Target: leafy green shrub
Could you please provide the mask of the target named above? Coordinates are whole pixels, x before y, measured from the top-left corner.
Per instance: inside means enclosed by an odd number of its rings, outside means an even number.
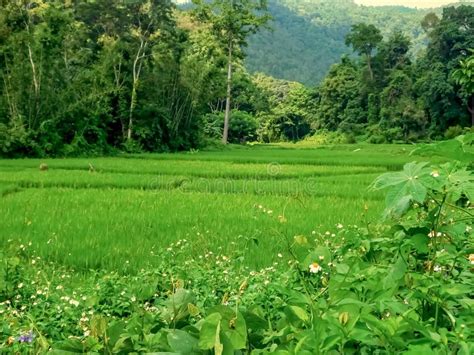
[[[229,126],[229,143],[243,143],[255,140],[257,137],[257,122],[254,116],[246,112],[237,110],[232,110]],[[208,114],[203,117],[204,125],[204,131],[205,135],[211,138],[220,139],[222,136],[224,121],[224,113],[220,113],[216,114]]]
[[[461,126],[457,125],[458,126],[452,126],[447,129],[444,134],[444,137],[447,139],[453,139],[459,136],[463,133],[463,129]]]
[[[34,155],[35,151],[35,145],[32,140],[30,136],[23,126],[13,127],[9,127],[6,125],[0,123],[0,156],[9,157],[15,157],[22,156],[28,154]]]
[[[322,145],[343,144],[352,144],[356,142],[355,136],[352,134],[338,132],[334,132],[325,130],[321,130],[316,132],[313,136],[309,137],[304,140],[304,143],[310,143],[316,145]]]

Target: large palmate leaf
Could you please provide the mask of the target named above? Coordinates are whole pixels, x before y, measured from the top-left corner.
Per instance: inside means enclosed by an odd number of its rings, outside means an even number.
[[[474,135],[473,133],[460,136],[455,139],[422,146],[416,149],[411,153],[412,155],[429,156],[436,156],[467,163],[470,163],[474,161]]]
[[[449,163],[442,166],[440,172],[441,176],[445,179],[445,187],[444,185],[445,192],[449,194],[449,199],[454,202],[455,202],[464,194],[470,201],[474,201],[474,174],[470,171],[465,168],[459,168],[454,164]]]
[[[376,179],[371,186],[371,189],[378,190],[387,189],[386,202],[386,207],[385,216],[391,215],[396,217],[402,215],[409,207],[412,202],[416,202],[421,203],[425,200],[428,190],[426,186],[428,182],[432,177],[430,176],[431,170],[426,167],[427,163],[420,163],[412,162],[405,165],[403,171],[383,174]]]

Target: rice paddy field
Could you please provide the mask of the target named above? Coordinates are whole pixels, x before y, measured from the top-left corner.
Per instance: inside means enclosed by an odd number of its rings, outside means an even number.
[[[331,233],[340,225],[362,225],[379,217],[384,205],[384,195],[368,191],[368,187],[375,177],[385,172],[401,169],[404,163],[417,159],[409,155],[413,146],[386,146],[352,145],[306,149],[278,146],[258,146],[225,150],[171,154],[126,155],[108,158],[0,160],[0,187],[1,243],[31,244],[36,253],[46,259],[82,270],[101,269],[129,272],[158,264],[168,248],[185,239],[191,244],[191,253],[180,258],[197,258],[209,252],[231,253],[241,250],[243,263],[251,267],[264,267],[275,261],[286,248],[286,238],[301,235],[311,236],[314,231]],[[48,171],[40,171],[39,164],[48,164]]]

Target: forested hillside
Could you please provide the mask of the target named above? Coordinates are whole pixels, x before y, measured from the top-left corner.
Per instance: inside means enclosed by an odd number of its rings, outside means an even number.
[[[394,29],[390,32],[358,17],[358,23],[346,28],[346,34],[336,24],[345,18],[339,6],[323,6],[325,16],[309,18],[297,17],[288,27],[304,37],[310,33],[311,22],[319,21],[334,32],[315,36],[312,42],[298,41],[282,34],[272,42],[263,40],[257,49],[245,51],[248,39],[268,21],[265,2],[255,0],[215,1],[210,2],[195,0],[196,8],[179,10],[171,1],[135,0],[130,2],[103,0],[90,1],[44,0],[33,2],[0,0],[0,156],[69,156],[89,154],[108,154],[119,151],[173,151],[204,147],[219,140],[231,143],[296,141],[327,132],[335,134],[327,143],[366,141],[375,143],[394,142],[409,142],[453,136],[474,124],[474,90],[472,86],[474,67],[474,6],[447,7],[439,14],[429,13],[419,21],[426,41],[426,50],[414,55],[419,44],[403,31],[403,16],[398,27],[391,18],[392,10],[413,14],[413,10],[387,8],[387,17]],[[276,77],[285,77],[284,72],[291,72],[312,85],[279,79],[262,73],[252,74],[245,65],[245,59],[251,62],[264,57],[266,65],[272,66]],[[324,61],[331,69],[318,85],[315,73],[321,68],[311,61],[300,63],[305,57]],[[273,3],[269,10],[281,9],[283,15],[290,10]],[[273,56],[269,46],[277,47],[281,54]],[[340,59],[337,51],[348,53]]]
[[[327,73],[330,66],[339,60],[342,55],[350,52],[344,43],[344,38],[349,32],[352,25],[361,22],[373,24],[379,28],[385,37],[397,29],[411,37],[413,43],[412,52],[417,53],[426,46],[427,38],[421,26],[422,19],[431,10],[420,10],[397,6],[373,7],[355,5],[354,0],[270,0],[270,11],[274,19],[271,24],[271,30],[259,32],[250,42],[246,64],[249,70],[253,72],[261,72],[283,79],[298,81],[311,86],[318,84]],[[441,8],[435,11],[441,15]]]

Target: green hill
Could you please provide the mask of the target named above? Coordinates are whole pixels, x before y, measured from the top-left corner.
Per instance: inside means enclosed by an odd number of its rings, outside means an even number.
[[[332,64],[338,62],[342,55],[351,52],[344,44],[344,39],[353,24],[361,22],[371,23],[380,28],[385,36],[396,30],[400,30],[409,35],[413,40],[415,53],[424,47],[426,37],[421,27],[420,23],[424,16],[432,10],[421,10],[398,6],[386,6],[380,7],[356,5],[353,0],[270,0],[270,11],[273,17],[270,30],[264,30],[253,37],[248,47],[246,65],[251,72],[261,72],[278,78],[297,81],[310,85],[316,85],[327,73]]]

